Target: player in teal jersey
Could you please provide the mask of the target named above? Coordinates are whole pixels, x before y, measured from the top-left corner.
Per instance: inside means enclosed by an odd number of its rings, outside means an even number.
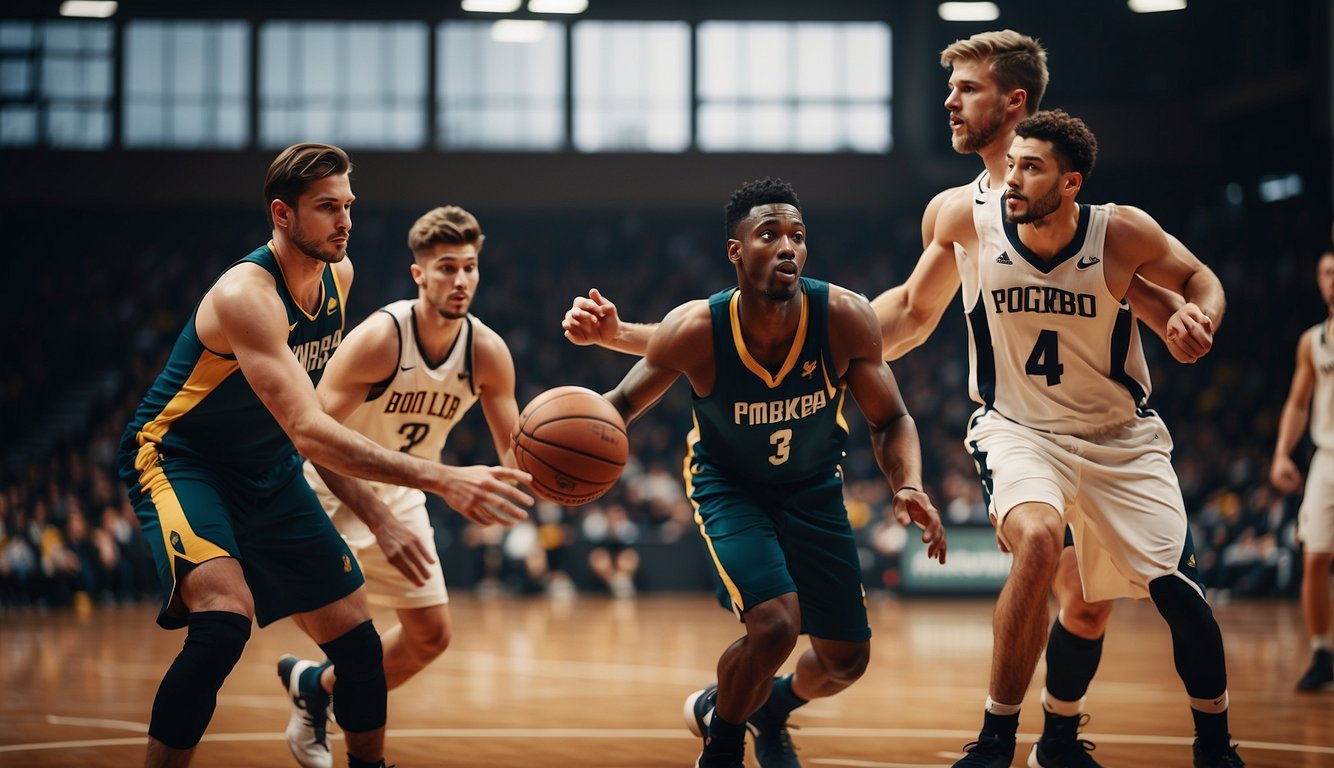
[[[869,423],[878,461],[893,492],[893,511],[900,523],[920,525],[929,556],[945,561],[946,538],[936,510],[921,489],[921,458],[917,432],[888,367],[882,362],[879,330],[867,299],[846,289],[800,276],[807,258],[806,229],[795,192],[783,181],[768,179],[746,183],[734,193],[726,209],[727,255],[736,268],[738,286],[674,308],[652,334],[645,355],[607,397],[630,420],[656,402],[681,374],[690,381],[695,413],[685,470],[688,493],[732,609],[745,624],[745,635],[726,649],[718,662],[718,682],[686,698],[687,725],[704,739],[698,766],[742,767],[746,728],[755,731],[757,756],[765,767],[798,765],[786,729],[787,714],[808,700],[835,694],[859,679],[868,661],[870,632],[856,546],[843,502],[841,461],[848,428],[841,409],[850,391]],[[773,679],[803,633],[810,635],[811,648],[800,656],[795,676]]]
[[[231,266],[210,286],[182,330],[167,364],[139,406],[121,441],[121,474],[156,559],[164,590],[159,623],[166,628],[188,627],[185,644],[163,678],[152,709],[146,766],[187,766],[212,715],[218,690],[243,651],[253,619],[263,626],[290,614],[340,668],[334,709],[346,737],[349,766],[382,765],[386,693],[380,639],[371,622],[359,567],[302,476],[300,454],[341,473],[433,491],[468,518],[483,524],[522,518],[531,498],[510,484],[530,477],[510,468],[445,466],[380,447],[322,412],[313,384],[342,337],[345,295],[354,274],[345,253],[351,225],[351,162],[341,148],[320,144],[297,144],[281,152],[270,167],[264,187],[273,240]],[[429,555],[424,549],[414,554],[423,565]]]

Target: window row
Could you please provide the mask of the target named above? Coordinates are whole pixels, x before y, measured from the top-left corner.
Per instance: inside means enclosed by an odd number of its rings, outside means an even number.
[[[433,28],[421,22],[273,22],[129,20],[118,43],[113,21],[0,21],[0,146],[102,149],[113,145],[113,117],[120,117],[120,145],[129,148],[278,148],[304,140],[328,141],[352,148],[538,151],[776,151],[881,153],[890,149],[890,30],[885,23],[685,22],[532,22],[517,36],[492,22],[448,21]]]

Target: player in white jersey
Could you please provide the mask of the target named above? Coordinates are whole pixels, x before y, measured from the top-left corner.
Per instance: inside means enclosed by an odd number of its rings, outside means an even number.
[[[989,706],[979,738],[957,766],[1008,767],[1013,755],[1017,711],[1040,652],[1047,619],[1045,592],[1056,570],[1066,523],[1074,529],[1078,564],[1087,600],[1149,596],[1171,628],[1178,671],[1188,692],[1195,726],[1194,763],[1198,768],[1243,766],[1228,734],[1226,672],[1221,634],[1197,580],[1183,502],[1170,461],[1171,439],[1160,419],[1146,407],[1148,388],[1132,315],[1124,299],[1138,274],[1182,295],[1187,302],[1168,321],[1169,334],[1188,335],[1190,323],[1217,323],[1225,306],[1221,284],[1198,260],[1184,258],[1150,216],[1132,207],[1078,205],[1075,199],[1096,158],[1096,141],[1083,123],[1061,112],[1047,111],[1019,123],[1008,156],[1003,222],[987,220],[979,228],[973,199],[954,196],[941,203],[933,234],[935,248],[953,249],[965,284],[971,346],[971,388],[983,405],[971,420],[966,443],[977,461],[1001,542],[1015,554],[1013,568],[997,602]],[[1035,749],[1028,765],[1042,765]]]
[[[414,257],[410,272],[420,291],[416,299],[393,302],[370,316],[345,338],[316,389],[322,405],[329,414],[385,447],[439,461],[448,433],[479,399],[501,463],[515,466],[508,431],[518,418],[513,358],[500,335],[468,312],[480,278],[479,255],[485,238],[475,217],[460,207],[436,207],[417,220],[407,238]],[[444,652],[452,635],[448,597],[423,494],[415,489],[349,479],[307,462],[305,476],[363,568],[370,602],[395,609],[400,623],[382,633],[387,687],[392,691]],[[333,666],[288,655],[279,661],[279,674],[293,702],[286,736],[297,761],[308,768],[326,768],[332,764],[326,734],[328,697],[337,673]]]
[[[1297,344],[1296,361],[1289,394],[1283,409],[1270,474],[1271,483],[1283,493],[1293,493],[1302,486],[1302,476],[1291,455],[1309,422],[1311,439],[1316,449],[1311,461],[1298,521],[1298,536],[1303,546],[1303,576],[1301,602],[1313,653],[1312,663],[1297,685],[1298,690],[1315,691],[1334,681],[1334,654],[1331,650],[1331,612],[1330,571],[1334,556],[1334,250],[1322,253],[1317,266],[1317,286],[1328,309],[1327,318],[1303,333]]]

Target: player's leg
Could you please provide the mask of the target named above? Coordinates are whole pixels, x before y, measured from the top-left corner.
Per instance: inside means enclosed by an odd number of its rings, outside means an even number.
[[[301,616],[301,626],[321,648],[339,672],[333,686],[333,711],[344,733],[350,765],[378,765],[383,758],[387,695],[381,640],[372,623],[364,590],[359,591]]]
[[[1327,552],[1306,552],[1303,557],[1304,568],[1301,592],[1301,603],[1306,625],[1312,644],[1312,663],[1297,684],[1298,690],[1309,691],[1317,690],[1334,681],[1334,654],[1331,650],[1330,626],[1331,622],[1330,572],[1334,554]]]

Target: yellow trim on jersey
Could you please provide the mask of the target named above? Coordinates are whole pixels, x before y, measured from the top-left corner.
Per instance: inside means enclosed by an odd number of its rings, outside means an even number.
[[[140,483],[146,494],[150,496],[157,513],[165,550],[169,558],[174,582],[178,581],[177,560],[184,560],[195,565],[221,557],[231,557],[230,553],[216,544],[197,535],[193,530],[172,485],[155,460],[153,465],[141,472]],[[179,537],[180,549],[175,546],[171,540],[172,533]],[[178,589],[178,583],[172,586],[173,598]]]
[[[157,415],[140,429],[138,437],[140,449],[134,465],[142,473],[156,462],[156,444],[160,443],[174,422],[186,414],[197,405],[239,367],[237,360],[224,358],[208,350],[203,350],[190,375],[178,391]]]
[[[330,269],[334,285],[338,303],[346,310],[347,291],[343,286],[339,277],[338,272],[334,265],[328,265],[327,268]],[[340,321],[340,331],[344,331],[347,317],[346,311],[343,311]],[[329,309],[336,309],[336,306]]]
[[[705,541],[713,563],[731,598],[733,612],[740,618],[745,609],[739,589],[728,574],[718,558],[699,511],[699,506],[693,498],[693,473],[695,469],[693,453],[693,448],[700,438],[699,424],[696,415],[692,412],[692,428],[687,437],[687,449],[683,464],[683,471],[686,495],[694,510],[694,519]]]
[[[838,398],[838,404],[836,412],[836,424],[846,432],[850,434],[850,429],[844,415],[843,410],[847,398],[843,395],[846,388],[846,384],[841,384],[837,387],[840,390]]]
[[[776,376],[771,376],[765,367],[759,363],[751,356],[746,347],[742,332],[739,315],[739,303],[741,292],[736,290],[729,301],[730,324],[735,347],[742,363],[771,389],[778,387],[786,376],[795,366],[804,343],[808,321],[808,305],[804,291],[802,295],[802,308],[797,330],[787,358]]]
[[[316,314],[308,313],[296,299],[295,294],[290,287],[281,260],[278,255],[275,242],[271,240],[265,245],[274,256],[276,264],[282,277],[283,286],[292,300],[292,304],[311,322],[318,317],[318,313],[324,308],[326,301],[326,295],[323,280],[320,281],[320,299],[316,306]],[[325,264],[324,269],[332,269],[332,265]],[[342,300],[341,293],[338,300]]]

